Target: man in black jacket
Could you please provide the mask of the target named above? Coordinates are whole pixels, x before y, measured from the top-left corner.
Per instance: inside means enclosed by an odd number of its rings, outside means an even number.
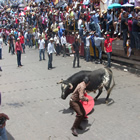
[[[75,62],[77,58],[77,67],[81,67],[79,65],[79,56],[80,52],[81,48],[80,50],[80,45],[77,38],[75,38],[75,42],[73,44],[72,48],[74,55],[73,68],[75,68]]]

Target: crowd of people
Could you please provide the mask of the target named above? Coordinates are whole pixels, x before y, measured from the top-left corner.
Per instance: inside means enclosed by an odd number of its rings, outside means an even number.
[[[24,8],[14,7],[11,6],[9,11],[5,9],[0,13],[0,20],[1,24],[0,28],[0,59],[2,59],[2,43],[1,38],[3,38],[3,42],[9,45],[9,53],[14,54],[16,49],[16,42],[20,42],[24,54],[27,46],[31,48],[35,45],[35,48],[39,48],[39,60],[42,61],[41,54],[43,54],[43,60],[45,60],[45,51],[48,47],[49,43],[53,41],[51,47],[56,48],[47,53],[51,54],[55,51],[57,56],[63,53],[63,57],[66,56],[67,47],[67,43],[66,34],[73,34],[75,38],[76,42],[73,41],[72,50],[75,55],[73,67],[75,67],[75,61],[77,57],[78,62],[77,66],[79,67],[79,56],[81,43],[84,42],[84,46],[85,60],[90,61],[91,59],[89,47],[91,42],[94,52],[94,56],[95,62],[97,59],[95,50],[95,46],[99,52],[99,61],[95,63],[102,63],[102,51],[108,52],[106,51],[107,44],[104,51],[101,47],[101,40],[105,40],[107,34],[112,38],[122,36],[123,40],[123,44],[125,55],[127,52],[127,40],[129,40],[129,45],[131,49],[133,48],[140,49],[140,14],[139,9],[129,8],[122,9],[118,8],[117,10],[112,9],[105,11],[106,10],[101,10],[98,1],[93,4],[84,5],[84,2],[74,0],[66,5],[66,3],[61,6],[56,6],[51,0],[47,3],[38,3],[32,2]],[[18,62],[20,62],[20,54],[16,52],[18,56]],[[53,57],[49,57],[50,61],[48,62],[50,63]],[[79,51],[75,51],[78,47]],[[20,67],[20,63],[17,65]]]

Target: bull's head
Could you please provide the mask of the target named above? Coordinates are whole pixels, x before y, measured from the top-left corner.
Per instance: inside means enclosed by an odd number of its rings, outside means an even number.
[[[62,93],[61,94],[61,98],[65,100],[68,95],[72,92],[73,86],[72,84],[64,80],[59,81],[61,82],[57,82],[57,84],[61,84],[61,89]]]

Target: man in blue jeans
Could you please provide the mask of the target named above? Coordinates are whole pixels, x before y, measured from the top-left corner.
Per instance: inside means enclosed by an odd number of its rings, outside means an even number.
[[[52,61],[53,55],[52,57],[53,53],[56,53],[56,49],[55,51],[53,40],[54,41],[52,37],[50,40],[50,44],[49,42],[47,50],[48,54],[48,59],[49,57],[48,64],[48,70],[51,69],[52,69]]]
[[[41,54],[43,54],[43,60],[46,60],[45,59],[45,42],[41,35],[38,37],[41,39],[38,40],[39,50],[39,61],[41,61],[42,59]]]
[[[99,52],[99,61],[96,63],[101,64],[102,64],[102,51],[101,42],[105,39],[103,37],[99,37],[99,36],[96,32],[94,39],[94,41],[95,45]]]

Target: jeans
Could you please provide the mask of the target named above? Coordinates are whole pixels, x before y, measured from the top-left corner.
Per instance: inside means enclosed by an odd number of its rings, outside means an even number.
[[[109,31],[109,26],[113,23],[111,22],[107,23],[106,24],[106,31]]]
[[[21,64],[21,51],[17,51],[17,63],[19,67]]]
[[[75,67],[75,64],[77,58],[77,67],[79,67],[79,53],[75,53],[74,56],[73,67]]]
[[[48,53],[48,59],[49,57],[48,62],[48,69],[51,68],[52,68],[52,53],[50,53],[50,56]]]
[[[2,59],[2,48],[0,48],[0,59]]]
[[[108,62],[107,67],[111,67],[111,58],[112,52],[108,52],[107,55]]]
[[[25,52],[25,45],[23,44],[21,44],[23,51],[24,54]]]
[[[140,40],[138,32],[132,32],[132,33],[134,37],[135,45],[136,49],[140,49]]]
[[[126,48],[127,36],[127,29],[124,29],[123,32],[123,47]]]
[[[41,62],[42,59],[41,54],[43,54],[43,60],[45,60],[45,49],[40,49],[39,52],[39,57]]]
[[[99,54],[99,59],[102,59],[102,50],[101,46],[96,46],[97,50],[98,48]]]
[[[56,52],[58,56],[60,53],[60,48],[59,44],[56,44]]]
[[[31,38],[29,41],[29,47],[31,47],[32,49],[33,43]]]
[[[11,54],[14,54],[14,50],[15,52],[14,48],[14,44],[12,43],[10,43],[9,48],[9,54],[11,50]]]
[[[63,44],[63,58],[66,54],[66,46],[67,45]]]
[[[4,128],[0,128],[0,140],[8,140],[7,137],[5,126]]]
[[[89,46],[86,46],[85,51],[86,49],[86,61],[88,62],[90,59],[90,51]]]
[[[38,46],[38,39],[35,39],[35,47],[37,50]]]

